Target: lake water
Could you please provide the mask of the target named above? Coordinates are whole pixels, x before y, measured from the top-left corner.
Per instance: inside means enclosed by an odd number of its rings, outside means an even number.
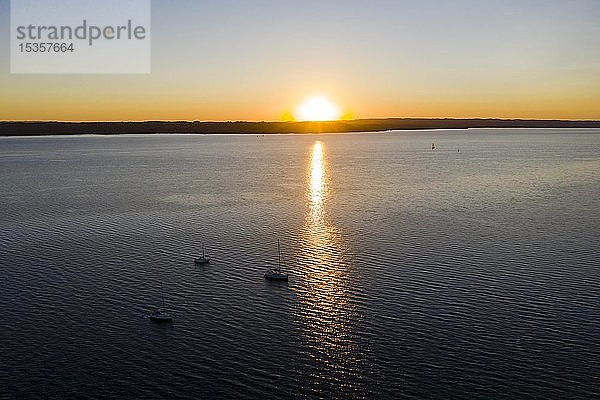
[[[598,398],[600,394],[600,258],[600,130],[479,130],[433,131],[330,135],[211,136],[172,135],[0,138],[0,309],[2,313],[0,398],[358,398],[457,399]],[[288,285],[264,282],[265,264],[277,264],[277,238],[290,279]],[[166,305],[176,319],[172,325],[156,325],[145,317],[160,301],[163,282]],[[212,265],[196,267],[192,261],[205,243]]]

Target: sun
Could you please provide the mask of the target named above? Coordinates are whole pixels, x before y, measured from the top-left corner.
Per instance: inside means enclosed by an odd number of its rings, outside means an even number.
[[[297,121],[326,121],[339,120],[341,117],[341,112],[338,106],[325,96],[319,95],[310,98],[305,101],[297,108],[294,116]]]

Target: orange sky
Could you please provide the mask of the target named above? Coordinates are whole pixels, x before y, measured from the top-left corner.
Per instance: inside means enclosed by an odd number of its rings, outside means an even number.
[[[165,1],[153,1],[152,44],[152,73],[145,75],[10,75],[9,59],[0,58],[0,120],[281,120],[294,114],[300,104],[314,94],[324,94],[335,103],[345,117],[366,118],[375,117],[600,119],[600,53],[596,49],[600,48],[600,2],[547,1],[542,9],[535,2],[503,1],[446,3],[379,0],[372,3],[349,1],[340,9],[340,3],[308,1],[300,7],[297,3],[284,1],[262,7],[240,4],[239,14],[224,13],[223,5],[182,2],[176,7]],[[0,23],[9,23],[7,0],[0,0]],[[5,37],[0,42],[0,49],[6,55],[9,43]]]

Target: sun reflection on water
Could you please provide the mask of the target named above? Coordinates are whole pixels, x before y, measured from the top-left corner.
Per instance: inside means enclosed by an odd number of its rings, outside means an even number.
[[[341,380],[353,376],[360,376],[362,356],[354,337],[354,333],[359,315],[351,299],[353,281],[350,271],[350,256],[339,230],[328,222],[326,207],[331,188],[325,147],[322,142],[317,141],[312,145],[307,174],[307,212],[302,233],[301,273],[297,282],[299,303],[294,315],[304,334],[308,356],[330,372],[329,379],[334,377]],[[314,381],[319,381],[319,377],[311,377]]]
[[[323,144],[318,140],[313,146],[310,171],[310,190],[311,208],[322,211],[324,195],[325,195],[325,185],[324,178],[325,168],[323,154]]]

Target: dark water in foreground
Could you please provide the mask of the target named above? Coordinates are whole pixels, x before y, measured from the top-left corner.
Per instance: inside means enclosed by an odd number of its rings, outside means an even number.
[[[600,228],[600,130],[471,130],[342,135],[230,136],[140,136],[0,139],[0,308],[2,312],[0,398],[376,398],[455,399],[598,398],[600,394],[600,290],[598,286]],[[276,239],[280,239],[290,277],[289,284],[269,284],[262,279],[263,264],[277,262]],[[160,281],[164,282],[166,301],[176,320],[172,326],[155,325],[144,318],[151,306],[160,302]],[[205,242],[214,264],[197,268],[191,261]]]

